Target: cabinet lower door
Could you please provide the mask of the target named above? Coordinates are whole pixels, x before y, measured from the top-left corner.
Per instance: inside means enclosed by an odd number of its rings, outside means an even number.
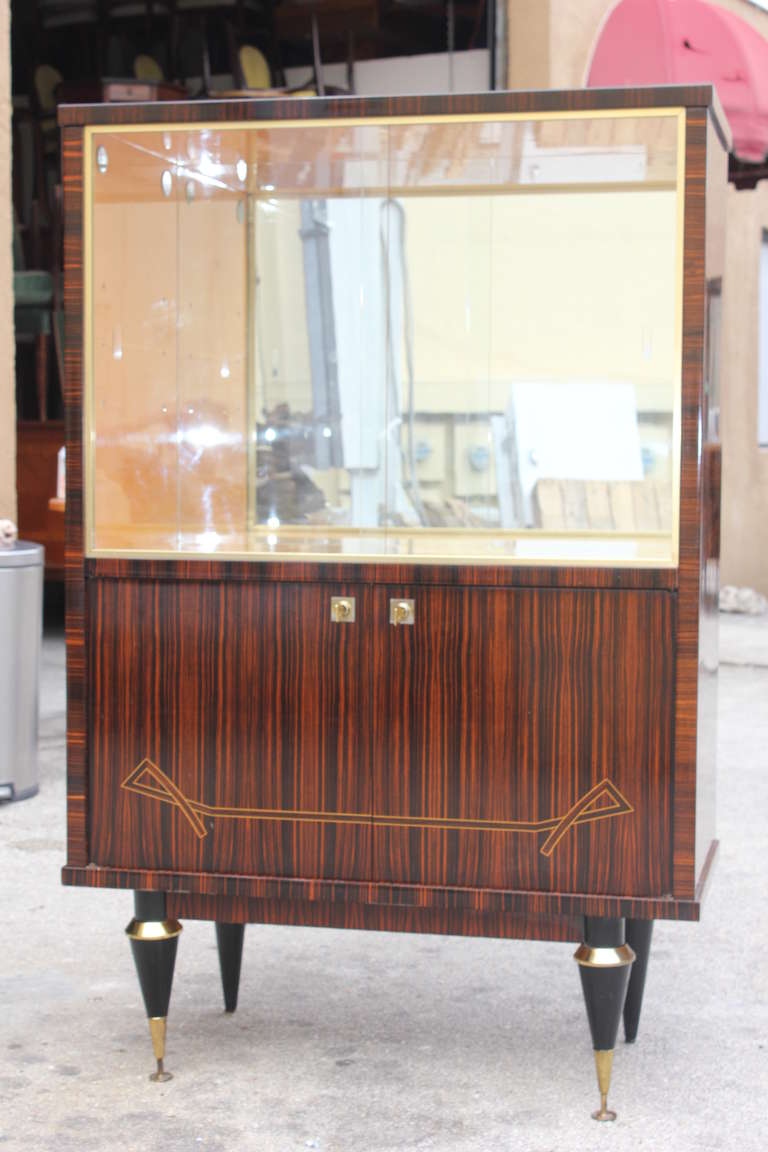
[[[367,879],[370,861],[371,780],[369,747],[359,712],[369,706],[366,691],[370,631],[359,626],[366,618],[365,589],[287,583],[95,580],[89,582],[90,841],[92,862],[101,865],[276,876]],[[331,595],[356,596],[356,621],[338,622],[332,618]]]
[[[670,890],[671,768],[674,695],[674,598],[670,593],[592,590],[432,588],[400,586],[375,590],[373,611],[376,657],[373,704],[373,873],[376,878],[397,882],[479,888],[658,895]],[[413,600],[413,623],[391,624],[400,601]]]

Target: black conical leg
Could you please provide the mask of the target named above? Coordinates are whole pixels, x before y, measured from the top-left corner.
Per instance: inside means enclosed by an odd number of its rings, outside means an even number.
[[[574,954],[579,966],[582,987],[593,1044],[600,1097],[600,1108],[592,1114],[594,1119],[601,1121],[616,1120],[616,1113],[608,1109],[607,1102],[615,1044],[634,954],[625,941],[625,924],[623,919],[585,918],[585,941]]]
[[[632,967],[623,1012],[625,1038],[628,1043],[634,1042],[637,1035],[643,1000],[649,954],[653,929],[653,920],[630,919],[626,920],[626,942],[633,950],[636,958]]]
[[[216,923],[216,934],[225,1006],[226,1012],[232,1013],[236,1010],[240,978],[245,925],[234,923]]]
[[[164,893],[135,891],[135,915],[126,929],[129,939],[147,1013],[157,1067],[149,1078],[154,1081],[167,1081],[172,1075],[164,1070],[166,1023],[171,992],[178,940],[182,928],[178,922],[166,919],[166,899]]]

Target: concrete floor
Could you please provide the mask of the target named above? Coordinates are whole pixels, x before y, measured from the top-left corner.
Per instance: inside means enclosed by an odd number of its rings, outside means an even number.
[[[40,742],[41,792],[35,799],[0,808],[0,865],[3,925],[0,935],[0,1144],[12,1149],[84,1152],[107,1149],[290,1152],[308,1148],[331,1152],[554,1150],[759,1150],[766,1148],[768,1109],[768,896],[765,823],[768,799],[768,619],[721,618],[719,803],[720,854],[701,924],[657,924],[639,1042],[616,1049],[612,1102],[620,1114],[617,1125],[596,1125],[588,1115],[596,1103],[592,1057],[571,946],[250,926],[247,930],[239,1010],[233,1018],[223,1015],[212,926],[189,922],[180,940],[166,1061],[176,1077],[166,1085],[150,1084],[151,1044],[123,929],[131,914],[131,894],[60,888],[59,874],[64,852],[64,656],[61,635],[46,637]]]

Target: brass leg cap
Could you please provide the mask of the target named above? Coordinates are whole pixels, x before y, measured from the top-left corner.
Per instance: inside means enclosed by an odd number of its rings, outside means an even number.
[[[165,1042],[166,1030],[166,1019],[162,1017],[150,1017],[149,1024],[154,1052],[157,1063],[156,1071],[150,1074],[149,1079],[153,1082],[163,1083],[172,1079],[173,1075],[164,1069]]]
[[[600,1122],[616,1121],[617,1116],[616,1112],[607,1108],[607,1096],[610,1085],[613,1057],[613,1050],[595,1050],[594,1054],[600,1097],[600,1108],[591,1114],[593,1119]]]
[[[150,1081],[163,1083],[173,1079],[173,1074],[165,1070],[163,1064],[163,1060],[159,1059],[157,1062],[157,1067],[156,1071],[150,1074],[149,1077]]]
[[[616,1112],[607,1108],[607,1098],[601,1095],[601,1104],[599,1109],[591,1113],[592,1118],[599,1122],[609,1122],[614,1121],[618,1118]]]

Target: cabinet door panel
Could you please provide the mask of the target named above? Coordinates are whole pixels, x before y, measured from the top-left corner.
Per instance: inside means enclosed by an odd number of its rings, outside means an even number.
[[[369,705],[365,687],[368,671],[367,590],[305,584],[114,581],[90,582],[91,860],[102,865],[281,876],[366,879],[370,868],[370,762],[359,711]],[[336,624],[331,618],[330,596],[348,593],[357,597],[357,622]]]
[[[377,673],[374,690],[374,817],[373,876],[399,882],[548,891],[659,895],[669,890],[670,790],[674,680],[674,599],[666,593],[583,590],[497,590],[395,587],[375,591],[374,622]],[[415,624],[394,628],[389,622],[389,599],[414,598]]]

